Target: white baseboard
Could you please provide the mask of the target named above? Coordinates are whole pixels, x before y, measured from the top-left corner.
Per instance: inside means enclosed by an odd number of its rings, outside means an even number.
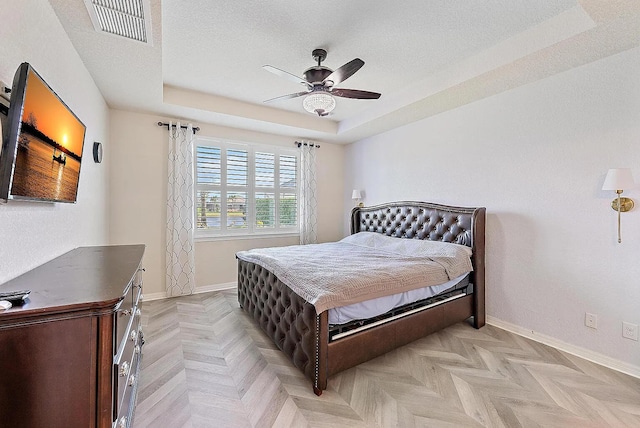
[[[209,292],[225,290],[229,289],[233,289],[237,287],[237,282],[230,282],[226,283],[216,284],[196,287],[195,292],[192,294],[197,294]],[[158,292],[156,293],[144,293],[144,301],[148,301],[164,299],[169,298],[165,292]]]
[[[538,342],[598,364],[640,379],[640,366],[627,363],[593,351],[567,343],[555,338],[506,322],[491,316],[487,316],[487,323],[497,327]]]
[[[236,281],[232,282],[217,284],[209,285],[198,287],[196,287],[196,290],[194,294],[196,294],[208,292],[225,290],[238,288],[237,287],[237,282]]]
[[[150,301],[163,299],[167,298],[166,293],[167,292],[159,292],[157,293],[143,293],[144,298],[143,301]]]

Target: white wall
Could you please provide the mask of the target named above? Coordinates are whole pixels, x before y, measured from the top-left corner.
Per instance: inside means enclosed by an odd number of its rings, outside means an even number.
[[[616,240],[616,214],[609,205],[615,194],[600,190],[608,168],[631,167],[638,184],[640,178],[640,47],[608,58],[349,145],[346,152],[346,187],[365,189],[367,206],[393,200],[422,200],[464,206],[487,206],[487,314],[495,319],[640,368],[640,342],[622,339],[622,321],[640,324],[640,190],[624,192],[636,201],[636,210],[622,215],[622,244]],[[598,330],[584,327],[585,312],[598,314]]]
[[[0,206],[0,284],[78,246],[106,244],[108,237],[108,214],[106,204],[108,189],[108,164],[95,164],[92,159],[92,141],[108,142],[109,111],[99,91],[68,38],[49,3],[45,0],[3,1],[0,14],[0,78],[10,85],[20,63],[28,61],[87,126],[79,184],[77,204],[10,202]]]
[[[145,264],[145,294],[163,293],[165,289],[165,244],[167,153],[168,138],[166,128],[157,126],[158,121],[168,122],[167,118],[126,111],[111,110],[111,144],[104,157],[111,157],[110,212],[111,219],[110,240],[112,244],[137,243],[146,243]],[[344,156],[344,147],[332,144],[319,142],[321,146],[318,153],[318,206],[319,211],[318,238],[321,242],[339,239],[343,236]],[[237,276],[235,252],[245,249],[269,246],[291,245],[299,242],[298,238],[262,238],[241,240],[196,242],[196,286],[201,287],[218,285],[236,281]],[[200,136],[293,147],[294,140],[289,137],[259,133],[198,123]]]

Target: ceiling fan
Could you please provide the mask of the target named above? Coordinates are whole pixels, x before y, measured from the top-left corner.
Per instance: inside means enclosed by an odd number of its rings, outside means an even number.
[[[306,86],[307,90],[273,98],[265,101],[265,103],[304,96],[303,106],[308,112],[318,114],[318,116],[326,116],[334,109],[336,104],[333,96],[357,99],[377,99],[382,95],[379,93],[360,90],[336,88],[335,86],[343,82],[355,73],[364,65],[364,61],[358,58],[352,60],[334,71],[320,64],[327,58],[327,51],[323,49],[314,49],[312,55],[318,66],[311,67],[303,73],[304,79],[269,65],[262,66],[264,69],[277,75]]]

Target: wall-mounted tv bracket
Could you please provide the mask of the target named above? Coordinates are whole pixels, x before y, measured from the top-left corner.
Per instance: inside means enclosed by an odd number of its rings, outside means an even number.
[[[7,85],[4,81],[0,80],[0,97],[1,97],[8,101],[10,100],[11,86],[12,85]]]
[[[8,108],[10,101],[11,86],[7,85],[4,81],[0,80],[0,112],[6,115],[8,112]]]

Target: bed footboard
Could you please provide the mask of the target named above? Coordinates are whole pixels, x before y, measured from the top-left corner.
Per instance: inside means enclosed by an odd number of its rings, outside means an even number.
[[[286,286],[272,273],[256,264],[238,260],[238,298],[240,306],[251,316],[276,345],[314,384],[314,390],[318,396],[326,386],[327,381],[326,368],[328,333],[327,328],[326,311],[318,315],[313,306],[305,301]]]

